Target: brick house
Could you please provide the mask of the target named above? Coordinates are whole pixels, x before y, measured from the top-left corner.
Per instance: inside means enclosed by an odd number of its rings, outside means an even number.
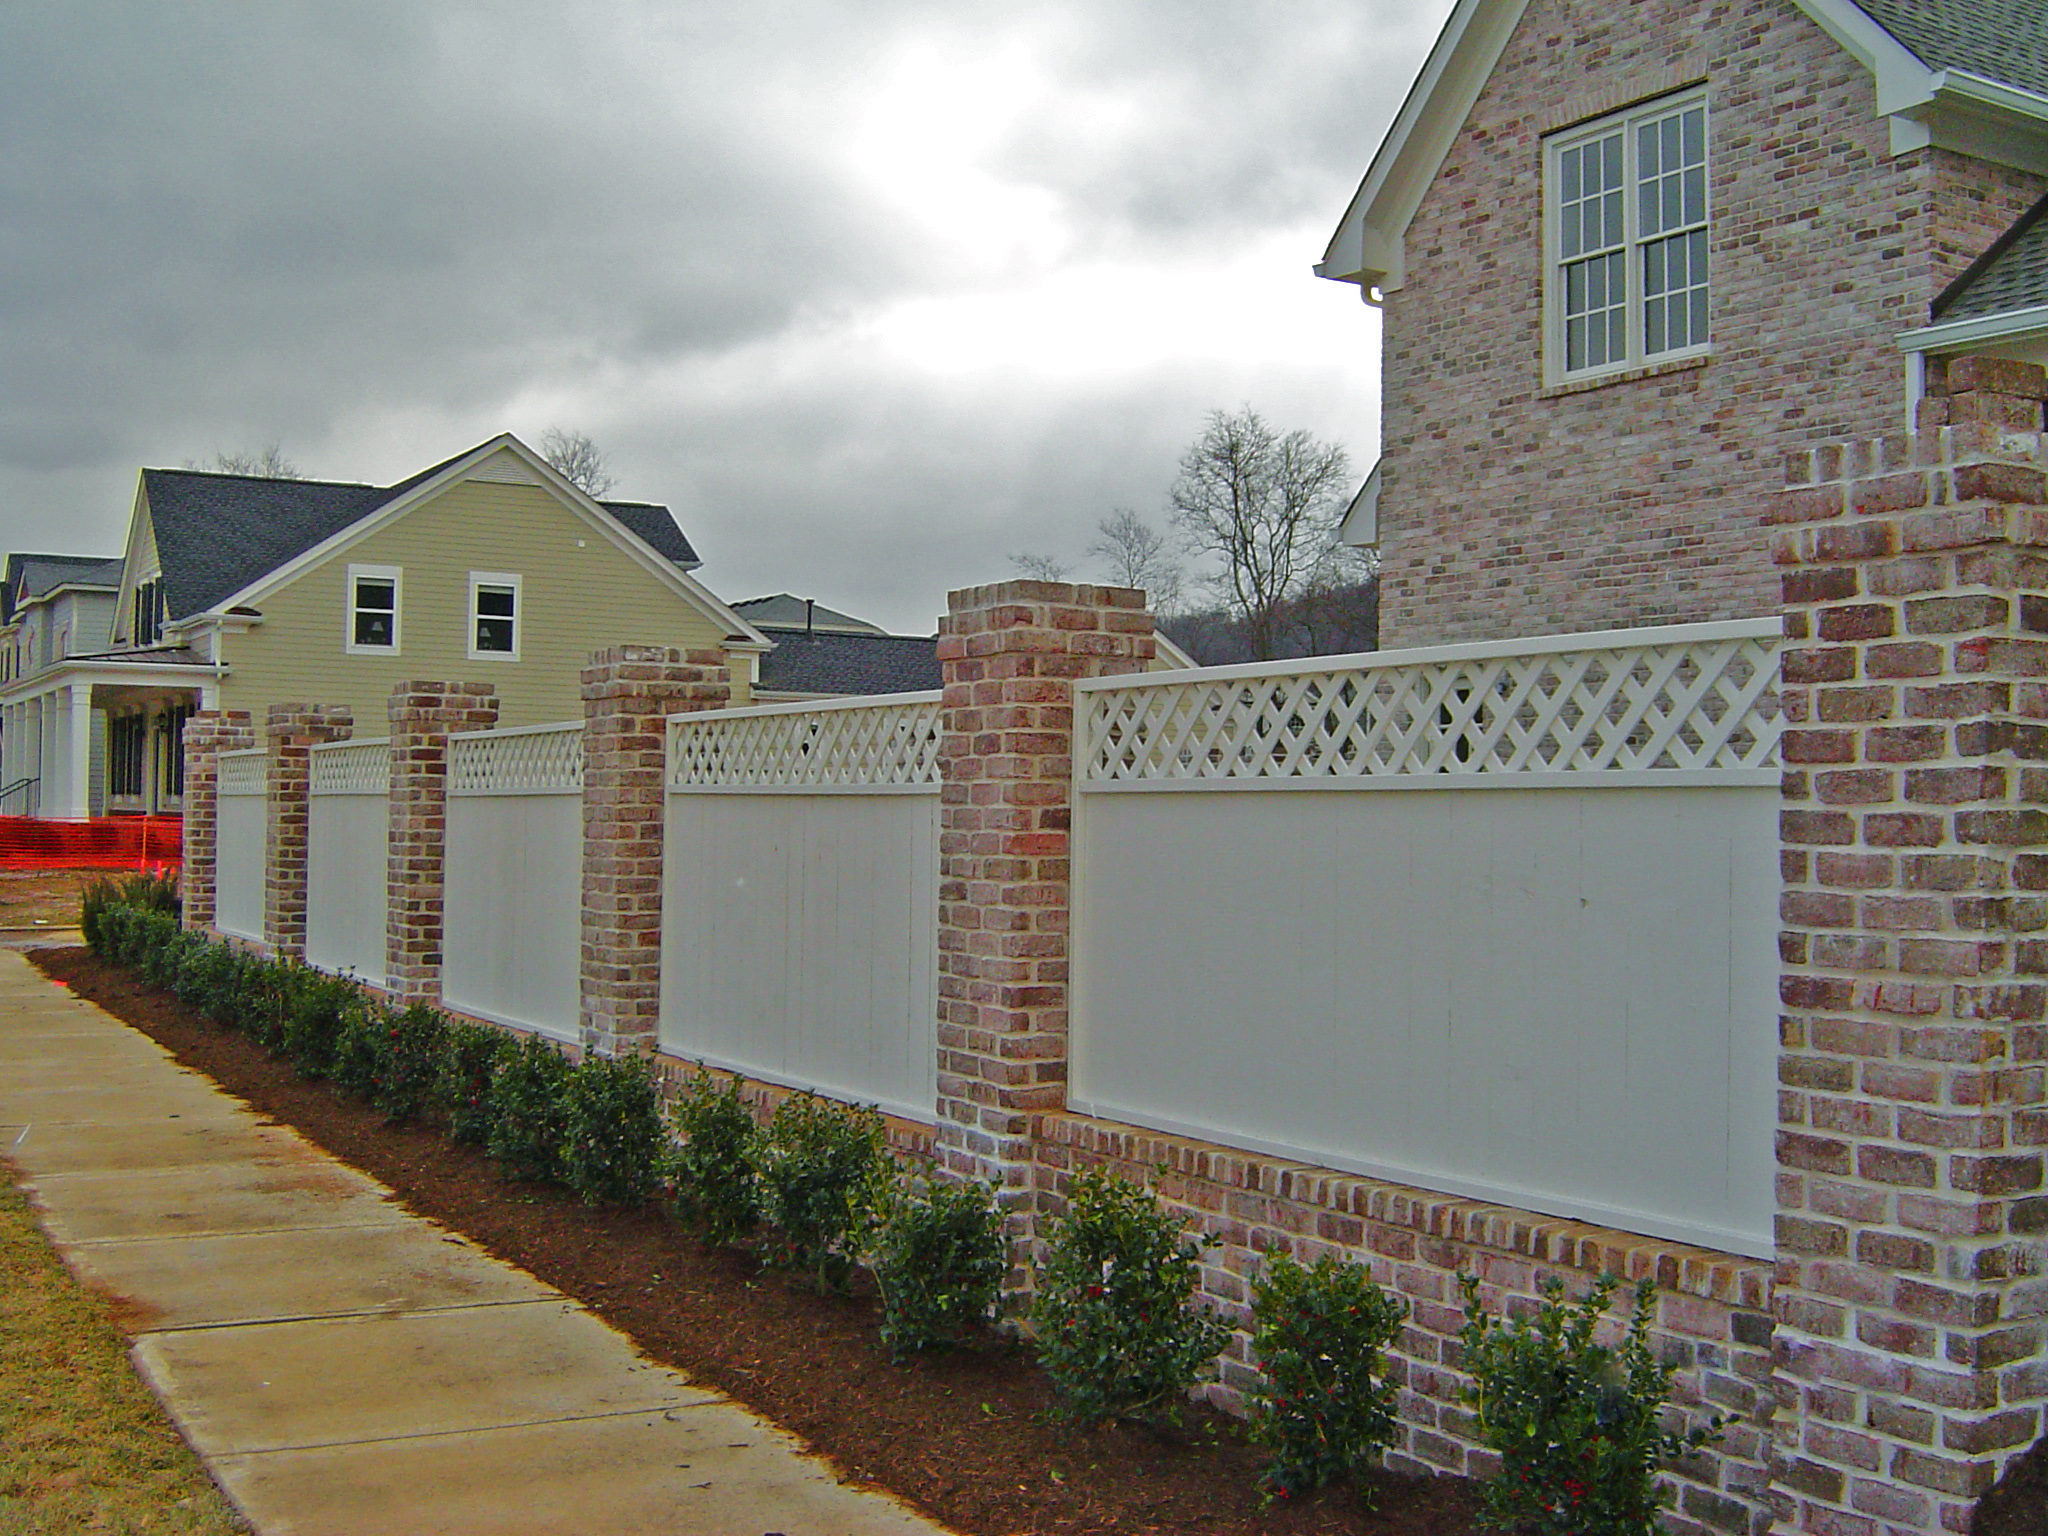
[[[1779,593],[1758,511],[1782,485],[1785,451],[1836,440],[1870,440],[1908,425],[1923,391],[1943,387],[1942,358],[1963,352],[2048,361],[2048,8],[2038,0],[1743,0],[1460,0],[1316,270],[1355,285],[1383,314],[1383,459],[1348,520],[1347,537],[1382,551],[1382,644],[1410,645],[1776,613]]]

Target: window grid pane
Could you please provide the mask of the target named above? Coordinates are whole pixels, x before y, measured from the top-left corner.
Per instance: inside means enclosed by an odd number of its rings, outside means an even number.
[[[1631,355],[1649,357],[1705,345],[1709,313],[1705,104],[1695,103],[1627,124],[1559,151],[1556,212],[1565,372],[1625,364]],[[1630,323],[1640,325],[1639,352],[1630,346]],[[1636,295],[1628,293],[1631,270],[1641,286]]]

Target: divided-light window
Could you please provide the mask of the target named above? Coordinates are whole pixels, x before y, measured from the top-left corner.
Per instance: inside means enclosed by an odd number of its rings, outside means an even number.
[[[469,654],[472,659],[492,656],[518,659],[521,579],[517,574],[472,572],[470,578],[472,628]]]
[[[348,569],[349,612],[346,650],[352,654],[392,654],[400,650],[400,605],[402,574],[400,567],[352,565]]]
[[[1705,351],[1709,341],[1707,109],[1704,98],[1693,97],[1620,113],[1551,141],[1547,155],[1547,213],[1551,248],[1546,287],[1549,373],[1568,381]]]

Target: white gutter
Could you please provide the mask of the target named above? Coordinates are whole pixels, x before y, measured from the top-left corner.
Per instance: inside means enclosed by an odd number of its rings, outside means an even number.
[[[1896,338],[1902,351],[1910,353],[1941,351],[1987,341],[1999,341],[2048,331],[2048,303],[1992,315],[1931,325],[1902,333]]]

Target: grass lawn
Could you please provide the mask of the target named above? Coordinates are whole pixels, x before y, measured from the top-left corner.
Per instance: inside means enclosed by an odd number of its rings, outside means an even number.
[[[44,1238],[8,1164],[0,1160],[0,1536],[71,1536],[75,1533],[133,1533],[137,1536],[194,1536],[247,1531],[131,1366],[105,1301],[75,1282]]]

